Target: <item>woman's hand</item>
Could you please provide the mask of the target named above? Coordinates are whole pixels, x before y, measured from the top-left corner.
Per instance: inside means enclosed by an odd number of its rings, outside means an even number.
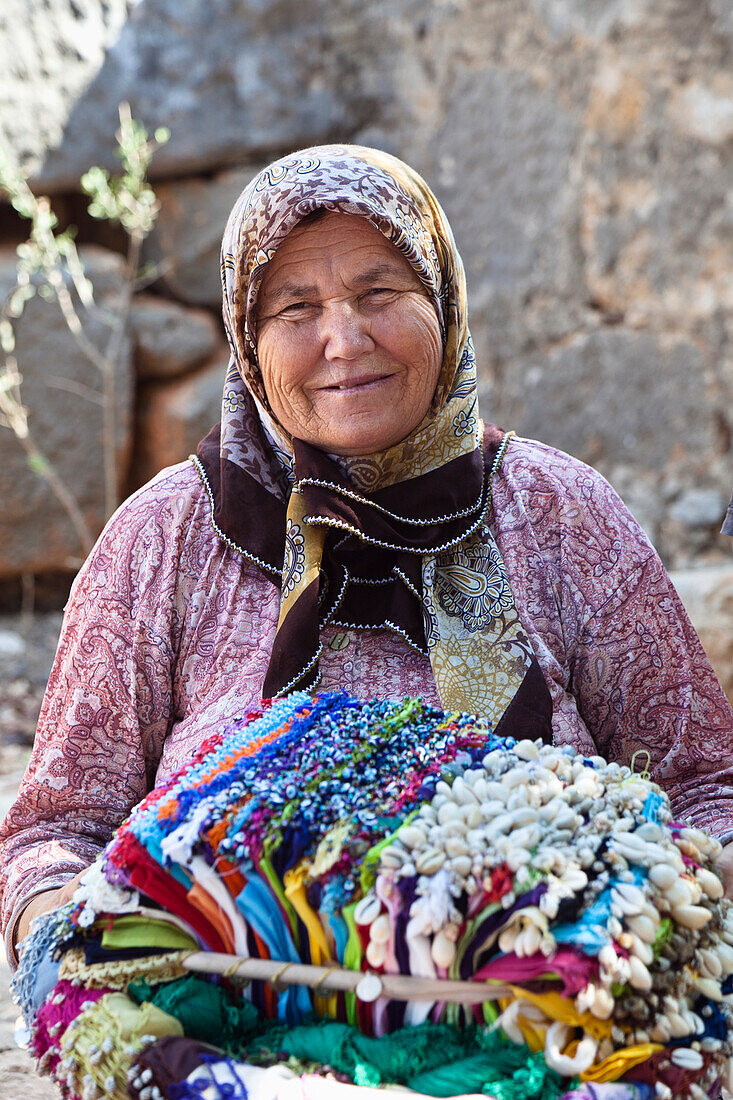
[[[69,901],[72,897],[86,868],[76,875],[60,888],[46,891],[34,896],[22,912],[17,924],[14,937],[14,945],[18,946],[28,933],[32,921],[35,917],[59,907]]]
[[[722,853],[717,862],[717,866],[722,878],[726,896],[733,899],[733,842],[730,842],[724,846]]]

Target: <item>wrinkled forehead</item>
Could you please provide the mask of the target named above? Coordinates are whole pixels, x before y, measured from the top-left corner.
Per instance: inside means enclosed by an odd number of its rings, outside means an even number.
[[[229,218],[222,249],[222,274],[226,299],[245,322],[245,338],[253,347],[256,299],[266,266],[290,231],[306,216],[319,209],[364,217],[406,257],[431,296],[441,322],[443,318],[444,278],[439,259],[437,233],[426,196],[420,193],[419,177],[413,176],[395,160],[393,171],[341,147],[335,146],[303,151],[275,162],[262,171],[242,193]]]

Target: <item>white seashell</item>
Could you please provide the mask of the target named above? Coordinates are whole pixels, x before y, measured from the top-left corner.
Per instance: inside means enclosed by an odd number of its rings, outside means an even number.
[[[473,806],[468,806],[465,808],[464,819],[469,829],[474,829],[481,825],[483,818],[481,806],[475,805]]]
[[[684,1019],[689,1021],[691,1033],[700,1036],[704,1034],[705,1030],[705,1025],[701,1017],[696,1013],[690,1010],[682,1010],[682,1015]]]
[[[649,965],[653,962],[654,954],[652,946],[638,937],[633,932],[628,932],[629,942],[623,945],[635,956],[641,960],[645,965]],[[618,942],[621,943],[620,937]]]
[[[650,918],[643,913],[634,915],[630,915],[626,917],[625,923],[628,929],[644,942],[648,944],[653,944],[657,935],[659,921],[655,924]]]
[[[665,840],[665,833],[661,826],[653,822],[645,822],[635,830],[634,835],[648,841],[655,843],[659,843]]]
[[[714,1001],[718,1002],[722,1001],[723,997],[719,980],[712,977],[705,977],[699,974],[694,983],[695,988],[704,996]]]
[[[474,794],[479,802],[483,802],[489,799],[489,785],[483,774],[481,777],[475,781],[472,787]]]
[[[712,900],[718,900],[724,896],[724,888],[722,882],[715,873],[703,867],[696,869],[695,876],[696,880],[705,895]]]
[[[486,836],[483,829],[478,828],[470,830],[466,833],[466,840],[471,850],[475,852],[482,852],[487,846]]]
[[[525,848],[518,847],[516,848],[511,848],[504,858],[511,871],[515,872],[519,867],[530,863],[531,854],[529,850]],[[503,905],[504,899],[501,900]],[[509,896],[505,894],[505,898]]]
[[[677,880],[679,876],[677,871],[667,862],[663,862],[651,867],[648,874],[650,881],[661,890],[666,890],[672,886]]]
[[[700,851],[705,853],[710,858],[716,859],[722,850],[722,846],[720,842],[709,834],[701,830],[694,827],[685,827],[680,832],[681,838],[694,844]]]
[[[370,930],[370,941],[377,943],[388,943],[390,936],[390,923],[388,913],[382,913],[371,923]]]
[[[514,827],[519,827],[531,824],[536,824],[539,820],[539,812],[537,808],[529,805],[520,806],[512,810],[513,821]]]
[[[487,838],[491,839],[507,833],[513,828],[513,814],[504,811],[494,818],[485,825],[485,831]]]
[[[451,789],[453,794],[454,800],[460,805],[478,805],[478,801],[471,787],[470,788],[459,775],[454,781]]]
[[[671,1038],[683,1038],[689,1036],[693,1030],[680,1013],[673,1010],[667,1010],[664,1017],[666,1020],[670,1029]]]
[[[525,785],[514,788],[511,793],[506,805],[508,810],[515,811],[521,808],[527,808],[530,804],[530,788]]]
[[[393,845],[389,845],[380,851],[380,864],[384,867],[394,869],[400,868],[407,859],[407,853],[403,850]]]
[[[513,952],[515,947],[516,942],[519,936],[516,926],[511,926],[503,928],[497,939],[499,948],[503,953],[508,954]]]
[[[365,952],[367,960],[370,965],[377,968],[383,966],[386,960],[387,949],[385,943],[375,941],[370,939]]]
[[[443,780],[438,780],[435,789],[437,794],[446,798],[450,801],[453,801],[453,794],[451,786]]]
[[[454,836],[465,836],[468,830],[466,823],[460,817],[451,820],[438,827],[439,831],[439,836],[443,837]],[[466,808],[460,806],[459,814]]]
[[[677,922],[685,927],[695,929],[699,929],[709,922],[712,917],[712,912],[704,907],[686,904],[673,907],[672,912],[672,916]]]
[[[380,900],[373,894],[367,894],[356,905],[354,911],[354,920],[357,925],[364,926],[370,925],[379,915],[382,909]]]
[[[418,826],[412,823],[401,827],[397,834],[397,839],[407,847],[411,849],[423,846],[427,840],[426,832]]]
[[[455,942],[448,937],[444,931],[439,931],[434,938],[431,945],[431,956],[436,965],[444,968],[448,968],[454,960],[456,953],[456,947]]]
[[[641,913],[645,900],[643,892],[637,887],[632,884],[620,883],[613,888],[611,892],[611,900],[625,915],[636,915]]]
[[[539,760],[539,747],[535,742],[528,739],[524,739],[519,741],[513,748],[514,754],[521,759],[527,761],[535,761]]]
[[[723,972],[723,966],[720,958],[717,952],[709,948],[699,948],[696,954],[696,958],[702,977],[707,977],[720,979]]]
[[[555,829],[560,830],[566,830],[564,829],[574,830],[579,827],[581,821],[576,813],[569,806],[565,806],[559,809],[552,822]]]
[[[715,953],[721,964],[723,977],[728,977],[733,971],[733,947],[722,941],[715,944]]]
[[[535,954],[539,951],[542,938],[542,934],[539,928],[535,924],[531,924],[523,933],[521,938],[522,944],[522,956],[529,957]],[[517,950],[518,955],[521,953]]]
[[[442,867],[445,861],[445,853],[437,848],[429,848],[418,855],[415,861],[416,868],[419,873],[425,875],[433,875]]]
[[[505,759],[505,754],[503,750],[494,749],[483,757],[482,762],[483,766],[487,771],[492,772],[495,765],[500,765],[504,763]]]
[[[471,852],[470,847],[463,838],[456,836],[450,836],[446,838],[444,846],[447,855],[452,858],[462,856],[468,856]]]
[[[666,1017],[660,1016],[657,1020],[654,1027],[650,1030],[650,1038],[652,1042],[657,1042],[666,1045],[671,1037],[671,1031]]]
[[[652,985],[652,977],[647,967],[639,958],[631,954],[628,960],[630,971],[630,984],[636,989],[647,991],[651,989]]]
[[[456,875],[463,878],[467,877],[471,872],[472,861],[470,855],[459,855],[451,860],[451,869],[454,873]]]
[[[602,986],[595,986],[595,995],[590,1010],[593,1016],[599,1019],[606,1020],[611,1018],[615,1007],[615,999],[610,991]]]
[[[512,845],[531,850],[538,844],[541,836],[540,827],[538,824],[531,824],[512,830],[509,836]]]
[[[510,791],[515,788],[524,786],[528,781],[528,774],[525,768],[517,766],[512,768],[503,775],[502,780],[503,785]]]
[[[486,782],[486,797],[490,800],[498,800],[505,806],[510,793],[508,788],[502,783],[496,780],[490,780]]]
[[[704,1060],[701,1054],[697,1051],[690,1047],[676,1047],[669,1054],[670,1061],[680,1068],[691,1070],[698,1070],[702,1068],[704,1064]]]
[[[460,811],[458,806],[453,802],[446,801],[440,808],[438,811],[438,822],[441,824],[445,824],[450,821],[460,817]]]
[[[595,1058],[598,1047],[597,1041],[590,1036],[586,1034],[578,1044],[575,1053],[572,1057],[561,1053],[563,1048],[567,1045],[569,1033],[569,1027],[555,1020],[547,1030],[545,1042],[545,1060],[550,1068],[565,1076],[570,1076],[582,1073],[589,1069]]]
[[[505,814],[506,810],[506,803],[499,800],[490,798],[488,801],[482,802],[480,809],[483,820],[488,822],[492,822],[497,818]]]
[[[425,803],[420,807],[419,816],[429,823],[433,823],[437,822],[437,813],[430,803]]]

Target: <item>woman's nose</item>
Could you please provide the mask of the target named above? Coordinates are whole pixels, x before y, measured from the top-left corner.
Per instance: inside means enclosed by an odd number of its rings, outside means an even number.
[[[339,359],[352,360],[374,349],[374,342],[370,333],[371,326],[368,318],[364,317],[352,303],[345,301],[336,303],[330,303],[323,311],[321,319],[321,338],[323,342],[325,358],[330,361]]]

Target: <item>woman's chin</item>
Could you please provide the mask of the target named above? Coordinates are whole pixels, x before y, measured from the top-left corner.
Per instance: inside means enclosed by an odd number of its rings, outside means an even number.
[[[380,400],[377,408],[344,411],[343,415],[323,417],[315,430],[312,421],[309,427],[307,441],[329,453],[347,457],[365,456],[383,451],[408,436],[413,427],[413,417],[394,414],[394,408],[389,401]]]

